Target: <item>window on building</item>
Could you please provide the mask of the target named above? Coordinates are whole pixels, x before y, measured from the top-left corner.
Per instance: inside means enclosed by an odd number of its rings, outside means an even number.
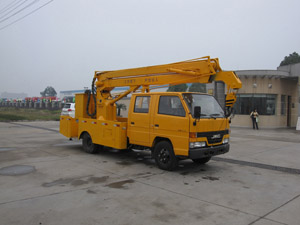
[[[138,96],[137,98],[136,96],[135,105],[134,112],[139,113],[148,113],[149,109],[150,100],[150,96]]]
[[[286,95],[281,95],[281,115],[286,115]]]
[[[177,116],[185,117],[185,111],[181,102],[178,96],[161,96],[160,99],[159,104],[159,108],[158,113],[161,114]]]
[[[252,110],[257,109],[258,113],[261,115],[275,115],[276,103],[276,96],[278,95],[272,94],[238,94],[237,97],[237,101],[234,107],[236,115],[237,114],[248,115],[250,114]]]

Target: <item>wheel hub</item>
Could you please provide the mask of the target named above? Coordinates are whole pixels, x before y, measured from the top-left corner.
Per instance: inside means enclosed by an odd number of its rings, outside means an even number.
[[[168,151],[165,149],[161,149],[161,150],[158,156],[159,156],[159,161],[165,164],[169,162],[170,159]]]

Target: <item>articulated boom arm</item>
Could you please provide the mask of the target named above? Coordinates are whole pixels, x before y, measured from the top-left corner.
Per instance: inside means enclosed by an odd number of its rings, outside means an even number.
[[[226,107],[232,107],[236,100],[233,90],[237,90],[242,86],[241,82],[234,72],[230,71],[222,71],[217,58],[212,59],[209,57],[200,58],[176,63],[153,66],[112,71],[102,71],[104,72],[96,71],[93,79],[97,80],[96,84],[97,90],[97,118],[102,119],[115,120],[115,108],[114,104],[115,102],[131,93],[137,91],[140,87],[142,92],[150,92],[150,87],[152,88],[156,86],[167,85],[175,85],[185,83],[210,83],[213,81],[223,81],[227,86]],[[130,88],[126,91],[125,91],[115,98],[111,97],[110,92],[116,87],[121,87],[126,86]]]

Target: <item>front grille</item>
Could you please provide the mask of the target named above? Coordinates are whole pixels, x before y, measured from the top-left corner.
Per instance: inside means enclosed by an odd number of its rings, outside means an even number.
[[[197,134],[197,138],[204,137],[206,137],[208,141],[209,144],[213,144],[222,142],[223,138],[224,135],[229,133],[229,131],[227,130],[222,130],[224,131],[208,132],[198,132]]]

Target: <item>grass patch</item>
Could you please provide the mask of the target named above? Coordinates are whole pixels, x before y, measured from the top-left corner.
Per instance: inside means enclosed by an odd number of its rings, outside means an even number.
[[[56,120],[58,121],[60,117],[61,110],[56,110],[36,109],[21,108],[7,107],[0,107],[0,121],[3,122],[10,121],[27,120],[31,121],[38,120]]]

